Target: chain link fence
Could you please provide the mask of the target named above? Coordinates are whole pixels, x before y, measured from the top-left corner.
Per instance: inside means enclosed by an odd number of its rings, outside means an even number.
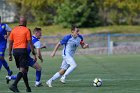
[[[77,54],[93,54],[97,55],[101,54],[105,55],[118,54],[136,54],[140,53],[140,34],[110,34],[106,33],[108,34],[93,34],[83,35],[84,39],[85,42],[89,44],[90,48],[88,49],[84,49],[78,48],[78,50]],[[51,53],[48,51],[52,51],[56,44],[58,42],[64,37],[62,36],[42,36],[41,43],[42,41],[42,44],[47,46],[47,51],[42,51],[45,53]],[[61,54],[61,52],[58,52],[58,54]]]

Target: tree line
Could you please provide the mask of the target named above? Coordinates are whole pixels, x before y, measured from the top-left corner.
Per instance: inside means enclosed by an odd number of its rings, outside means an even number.
[[[110,25],[140,25],[140,0],[7,0],[8,4],[9,3],[15,4],[13,5],[16,6],[16,13],[17,17],[22,16],[26,16],[28,17],[30,21],[35,22],[38,24],[43,25],[47,25],[58,24],[63,26],[64,27],[70,27],[72,23],[78,25],[76,26],[85,27],[105,26]]]

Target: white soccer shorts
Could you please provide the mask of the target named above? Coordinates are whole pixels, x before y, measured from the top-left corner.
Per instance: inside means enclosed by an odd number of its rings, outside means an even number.
[[[67,70],[69,66],[75,66],[73,67],[77,66],[77,65],[74,59],[72,58],[74,57],[63,57],[63,60],[60,68],[66,70]]]

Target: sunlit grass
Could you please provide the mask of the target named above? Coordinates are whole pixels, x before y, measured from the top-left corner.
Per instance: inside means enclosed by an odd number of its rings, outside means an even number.
[[[116,25],[115,25],[113,26],[107,26],[101,27],[85,28],[80,28],[80,33],[83,34],[99,33],[140,33],[140,26],[123,25],[118,26]],[[40,26],[34,23],[28,23],[28,26],[31,30],[32,32],[34,28],[37,27],[41,27],[42,29],[42,31],[43,35],[52,36],[60,35],[64,35],[70,33],[71,33],[71,32],[70,28],[63,28],[62,26],[58,25],[44,26]],[[12,29],[13,27],[19,25],[16,23],[12,24],[9,24]]]

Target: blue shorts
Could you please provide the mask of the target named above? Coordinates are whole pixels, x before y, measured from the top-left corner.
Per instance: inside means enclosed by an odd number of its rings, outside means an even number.
[[[32,67],[35,63],[36,62],[33,58],[29,57],[28,58],[28,66],[31,66]]]
[[[0,48],[0,56],[4,56],[5,52],[6,49],[4,48]]]

